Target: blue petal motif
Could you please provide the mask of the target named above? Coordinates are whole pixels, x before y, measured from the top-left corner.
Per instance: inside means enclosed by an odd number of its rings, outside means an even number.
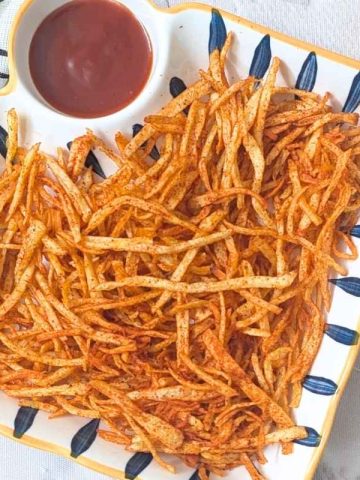
[[[38,410],[30,407],[21,407],[18,411],[14,423],[14,429],[13,436],[16,438],[21,438],[31,427],[38,412]]]
[[[127,462],[125,470],[125,478],[131,480],[135,480],[146,468],[152,461],[153,457],[151,453],[146,453],[138,452]]]
[[[360,104],[360,71],[354,78],[348,97],[343,108],[343,112],[354,112]]]
[[[357,238],[360,238],[360,225],[357,225],[353,227],[350,231],[350,235],[351,235]]]
[[[333,279],[328,280],[333,284],[339,287],[347,293],[357,297],[360,297],[360,278],[354,277],[345,277],[341,278]]]
[[[7,144],[6,146],[8,135],[6,131],[3,127],[0,126],[0,153],[5,159],[7,152]]]
[[[183,91],[185,91],[187,87],[183,80],[178,77],[172,77],[169,84],[170,94],[175,98],[180,95]],[[184,113],[187,114],[189,110],[189,106],[184,109]]]
[[[198,470],[196,470],[190,478],[189,480],[200,480],[199,473],[198,475]],[[206,472],[208,476],[210,472],[207,470]]]
[[[94,153],[90,151],[86,159],[85,164],[86,168],[91,168],[96,174],[105,179],[106,179],[106,176],[97,158]],[[72,142],[67,142],[67,146],[70,151],[72,143]]]
[[[154,146],[150,153],[150,157],[154,159],[154,160],[158,160],[160,158],[160,154],[155,144]],[[134,124],[132,128],[133,132],[133,137],[134,137],[142,130],[143,126],[144,125],[138,124]],[[146,142],[141,146],[144,147],[146,146]]]
[[[185,91],[187,87],[184,81],[178,77],[175,76],[171,78],[169,86],[171,95],[175,98],[180,95],[183,91]]]
[[[358,342],[359,336],[358,332],[345,327],[333,324],[327,324],[325,329],[325,333],[331,338],[337,342],[347,346],[356,345]]]
[[[210,54],[217,49],[220,51],[223,47],[226,40],[227,33],[225,24],[223,18],[220,13],[217,9],[212,9],[212,16],[210,26],[210,32],[208,49]]]
[[[270,35],[266,34],[263,38],[258,45],[255,50],[249,73],[249,75],[254,77],[257,79],[262,79],[264,76],[270,64],[272,55],[271,50],[270,39]]]
[[[71,457],[76,458],[89,449],[95,440],[97,435],[97,430],[99,426],[100,420],[96,419],[93,419],[79,430],[72,439],[71,444]]]
[[[132,128],[133,137],[134,137],[143,129],[143,125],[136,123],[138,124],[134,124]]]
[[[338,388],[336,383],[329,379],[322,377],[307,375],[304,380],[303,383],[304,388],[313,393],[321,395],[330,396],[335,394]]]
[[[296,83],[296,88],[301,90],[308,91],[312,91],[314,87],[316,80],[318,67],[317,62],[317,58],[315,52],[310,52],[303,64]]]
[[[318,447],[321,441],[321,436],[317,431],[310,427],[305,427],[306,431],[307,431],[308,435],[305,439],[294,440],[294,443],[309,447]]]

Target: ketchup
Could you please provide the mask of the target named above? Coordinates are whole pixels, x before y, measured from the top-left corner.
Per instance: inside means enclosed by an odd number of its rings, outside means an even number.
[[[45,100],[58,111],[75,117],[92,118],[111,114],[125,107],[137,97],[144,87],[150,75],[152,64],[152,48],[147,34],[142,25],[126,7],[114,0],[72,0],[52,12],[40,25],[36,31],[31,42],[29,54],[29,63],[31,75],[36,88]]]

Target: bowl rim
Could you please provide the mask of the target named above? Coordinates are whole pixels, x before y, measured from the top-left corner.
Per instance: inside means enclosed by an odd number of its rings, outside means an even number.
[[[95,115],[77,115],[64,112],[49,103],[38,89],[34,82],[27,59],[31,43],[31,39],[39,25],[50,13],[67,4],[70,0],[56,0],[53,5],[39,0],[24,0],[16,13],[10,27],[9,36],[8,53],[9,79],[7,84],[0,89],[0,98],[14,93],[17,89],[21,89],[39,104],[39,108],[44,108],[64,118],[79,122],[101,120],[135,112],[144,104],[146,91],[157,91],[162,72],[166,69],[169,58],[169,42],[167,42],[170,24],[164,15],[159,16],[152,3],[146,0],[114,0],[134,15],[136,19],[141,26],[148,41],[151,51],[151,66],[143,86],[134,98],[122,107],[108,113],[102,113]],[[166,28],[158,28],[158,20]]]

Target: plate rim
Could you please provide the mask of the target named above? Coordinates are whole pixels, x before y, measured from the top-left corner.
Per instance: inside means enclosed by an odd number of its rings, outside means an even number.
[[[315,449],[303,480],[312,480],[329,440],[339,404],[344,393],[360,350],[360,342],[350,347],[348,355],[338,382],[338,390],[330,402],[321,431],[322,440],[319,446]],[[272,29],[225,10],[215,7],[223,17],[265,35],[268,34],[272,37],[285,43],[308,52],[312,51],[328,60],[360,71],[360,61],[318,46]],[[18,439],[13,436],[13,429],[0,423],[0,435],[27,446],[59,455],[95,471],[121,480],[125,479],[125,472],[111,467],[91,459],[83,455],[77,458],[71,457],[69,450],[59,445],[25,434],[22,438]],[[12,22],[9,34],[8,59],[10,80],[0,91],[0,97],[7,95],[15,89],[17,81],[17,74],[14,57],[14,47],[16,31],[25,13],[33,0],[25,0],[20,6]],[[195,2],[188,2],[170,7],[160,7],[152,0],[145,0],[155,11],[165,14],[174,15],[187,10],[200,10],[211,13],[214,7],[208,4],[203,4]],[[357,331],[360,331],[360,314],[359,314]],[[142,480],[139,475],[138,480]]]
[[[204,4],[196,2],[188,2],[170,7],[163,8],[155,4],[154,0],[145,0],[156,10],[164,13],[175,14],[185,10],[191,9],[204,10],[210,12],[214,9],[220,12],[222,16],[252,29],[263,34],[268,34],[272,37],[296,47],[300,48],[306,51],[313,51],[317,54],[337,63],[340,63],[348,67],[360,70],[360,59],[358,60],[351,57],[334,52],[330,50],[296,38],[292,36],[251,21],[241,16],[223,9],[208,4]]]

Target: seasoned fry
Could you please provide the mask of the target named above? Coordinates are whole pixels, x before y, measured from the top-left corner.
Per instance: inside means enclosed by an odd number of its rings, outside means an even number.
[[[276,79],[277,72],[279,68],[280,63],[279,59],[275,57],[270,68],[266,81],[262,89],[260,100],[254,127],[254,137],[260,149],[263,150],[263,134],[266,120],[266,116],[270,102],[273,92]]]
[[[35,160],[39,150],[40,145],[36,143],[26,155],[22,164],[18,181],[17,182],[15,191],[7,214],[7,221],[11,218],[18,206],[22,199],[26,186],[26,182],[30,173],[33,164]]]
[[[76,385],[72,385],[64,384],[60,386],[54,386],[46,388],[31,388],[15,389],[8,387],[4,386],[3,388],[6,394],[10,396],[23,397],[23,398],[30,397],[34,398],[39,397],[46,397],[56,395],[64,395],[68,396],[75,395],[81,395],[86,393],[87,389],[86,385],[82,384]]]
[[[18,283],[14,289],[11,293],[0,306],[0,317],[2,317],[14,307],[20,300],[27,289],[30,281],[34,273],[35,269],[35,265],[31,264],[26,269],[21,276]]]
[[[129,287],[143,287],[161,289],[167,290],[171,292],[178,292],[195,294],[209,292],[213,293],[231,290],[238,290],[244,288],[285,288],[291,285],[296,275],[294,272],[289,274],[285,274],[280,277],[255,276],[238,278],[216,282],[198,282],[190,284],[182,282],[173,282],[166,280],[148,276],[129,277],[119,282],[110,282],[99,285],[96,289],[98,291],[105,291],[126,286]]]
[[[58,179],[59,183],[64,189],[71,199],[75,208],[82,217],[84,221],[88,221],[92,213],[91,209],[88,204],[88,203],[76,185],[72,181],[67,174],[61,167],[56,160],[51,157],[47,155],[45,158],[45,161],[47,165]]]
[[[143,390],[137,391],[133,391],[128,394],[128,397],[133,400],[144,399],[160,401],[174,400],[187,401],[205,401],[217,397],[219,393],[211,391],[209,386],[209,392],[204,392],[194,391],[180,385],[172,387],[166,387],[158,389]]]
[[[134,237],[130,239],[126,238],[94,237],[89,236],[83,238],[82,244],[85,249],[94,250],[99,252],[104,251],[106,252],[110,250],[131,252],[146,253],[154,255],[167,255],[184,252],[194,248],[197,248],[212,244],[230,237],[230,232],[226,230],[225,231],[212,234],[187,241],[177,243],[173,245],[154,245],[149,241],[147,239]]]
[[[15,158],[17,152],[18,146],[18,120],[17,113],[15,109],[10,109],[7,116],[8,122],[8,135],[7,146],[6,165],[6,169],[10,172],[13,167],[12,163]]]
[[[37,220],[33,220],[30,225],[24,237],[21,249],[18,254],[14,272],[15,276],[15,281],[18,282],[25,270],[29,264],[33,255],[47,231],[45,225],[41,221]]]
[[[92,143],[91,139],[89,135],[85,135],[74,140],[71,145],[69,158],[68,160],[67,169],[69,173],[73,178],[77,178],[82,171],[83,170],[86,158],[92,147]]]

